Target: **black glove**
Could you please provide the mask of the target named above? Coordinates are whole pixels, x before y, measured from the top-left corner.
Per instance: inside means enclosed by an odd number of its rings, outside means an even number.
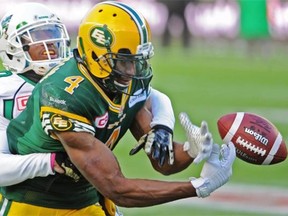
[[[143,146],[145,151],[149,156],[152,152],[152,158],[156,160],[158,160],[160,166],[163,166],[165,161],[166,155],[168,155],[169,159],[168,163],[171,165],[174,163],[174,159],[173,140],[173,131],[169,128],[167,126],[161,125],[155,125],[149,133],[142,136],[139,140],[137,146],[132,149],[129,154],[132,155],[136,154]]]
[[[81,174],[74,164],[71,161],[67,153],[61,152],[57,152],[56,155],[55,159],[59,166],[64,170],[64,174],[62,175],[65,175],[71,178],[76,182],[78,182],[81,176]]]

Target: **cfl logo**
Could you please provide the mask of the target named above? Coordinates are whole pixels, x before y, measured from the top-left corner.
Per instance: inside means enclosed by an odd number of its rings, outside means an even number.
[[[95,118],[95,124],[97,128],[103,128],[107,125],[108,121],[108,112],[107,112],[103,115]]]
[[[30,95],[26,95],[26,96],[17,97],[16,100],[17,108],[19,111],[23,111],[26,107],[27,102]]]

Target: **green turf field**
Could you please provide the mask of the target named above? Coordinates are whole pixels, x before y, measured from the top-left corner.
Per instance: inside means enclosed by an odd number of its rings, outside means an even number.
[[[267,118],[275,124],[281,132],[287,143],[288,141],[288,103],[287,88],[288,76],[287,72],[288,64],[288,54],[282,46],[272,47],[268,46],[267,51],[261,47],[257,47],[253,50],[238,50],[242,47],[235,46],[223,48],[212,43],[215,46],[197,44],[184,51],[176,45],[168,48],[156,47],[153,61],[154,73],[153,86],[169,95],[172,101],[176,118],[175,140],[185,141],[185,135],[179,125],[178,116],[179,112],[184,111],[188,113],[195,124],[200,125],[201,120],[206,120],[213,134],[215,142],[222,143],[217,131],[216,121],[221,115],[231,112],[244,111],[257,113]],[[236,159],[234,166],[234,172],[230,183],[245,183],[259,185],[267,185],[288,187],[287,161],[273,166],[264,166],[252,165]],[[134,143],[129,134],[116,148],[116,152],[123,170],[127,177],[135,177],[185,180],[191,176],[199,174],[199,168],[193,165],[180,174],[164,177],[153,171],[143,152],[133,157],[128,156],[129,150]],[[251,215],[246,213],[232,212],[218,212],[213,210],[190,207],[173,207],[166,205],[142,209],[125,209],[121,210],[127,215],[160,215],[179,215],[183,216],[194,215]]]

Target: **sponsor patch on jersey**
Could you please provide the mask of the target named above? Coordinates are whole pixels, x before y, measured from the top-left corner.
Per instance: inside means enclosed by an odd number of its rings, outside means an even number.
[[[107,112],[103,115],[95,118],[95,124],[97,128],[103,128],[107,125],[108,121],[108,112]]]
[[[26,107],[27,102],[30,95],[24,95],[26,96],[17,97],[16,100],[17,108],[19,111],[23,111]]]
[[[133,94],[135,95],[130,96],[129,101],[129,106],[130,108],[134,106],[136,103],[146,100],[147,96],[146,93],[147,92],[142,90],[144,89],[140,89]]]
[[[49,99],[49,101],[53,102],[57,104],[59,104],[66,105],[66,101],[62,99],[54,98],[50,96]]]
[[[54,129],[58,131],[67,131],[71,129],[73,125],[72,123],[67,117],[56,114],[55,114],[51,116],[51,124]]]

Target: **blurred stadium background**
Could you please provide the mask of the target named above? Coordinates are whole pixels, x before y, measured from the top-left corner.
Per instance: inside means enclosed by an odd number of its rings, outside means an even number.
[[[151,24],[155,49],[155,56],[152,60],[154,71],[153,86],[169,95],[172,101],[175,112],[176,122],[174,138],[180,141],[185,141],[185,135],[179,125],[178,114],[182,111],[187,112],[195,124],[200,125],[202,120],[206,120],[214,136],[215,143],[222,143],[217,131],[216,121],[220,116],[230,112],[242,111],[253,112],[263,116],[273,122],[282,134],[284,139],[288,143],[288,76],[287,72],[288,64],[288,0],[187,0],[182,12],[176,14],[184,0],[121,0],[132,5],[142,12]],[[288,215],[288,167],[287,161],[271,166],[260,166],[248,164],[236,158],[232,177],[230,182],[219,191],[214,193],[207,199],[194,199],[147,208],[120,209],[127,215],[179,215],[183,216],[194,215]],[[172,176],[162,176],[153,171],[143,152],[133,157],[128,156],[129,149],[134,146],[135,142],[129,133],[118,146],[115,151],[125,175],[132,178],[147,178],[173,180],[186,180],[192,176],[199,176],[200,166],[193,165],[183,172]],[[67,26],[72,38],[72,43],[74,47],[78,25],[86,12],[98,1],[86,0],[38,0],[37,2],[43,3],[56,12]],[[0,0],[0,16],[2,17],[5,12],[23,0]],[[176,12],[169,17],[170,7]],[[171,34],[171,38],[166,35]],[[168,22],[168,28],[165,27]]]

